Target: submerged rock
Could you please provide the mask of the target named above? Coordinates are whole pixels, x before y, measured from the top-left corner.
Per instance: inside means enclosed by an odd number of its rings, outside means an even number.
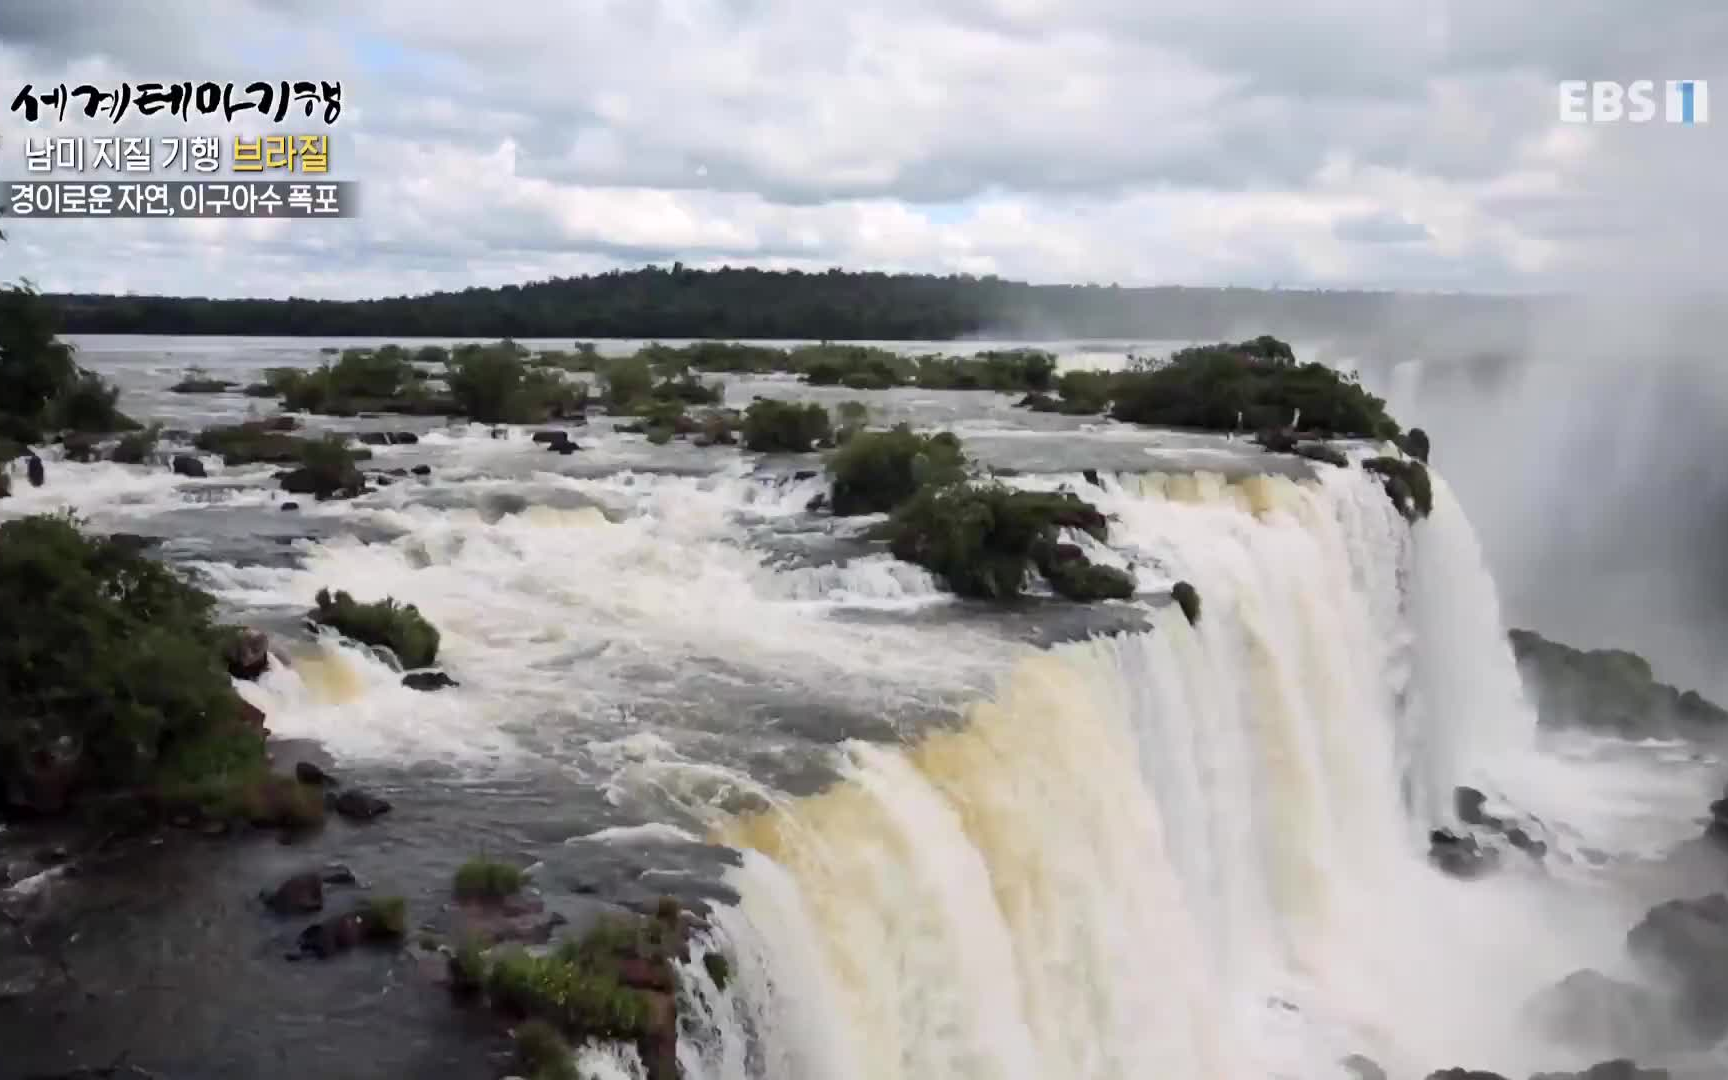
[[[566,455],[582,449],[571,438],[567,432],[559,430],[536,432],[532,437],[533,442],[545,445],[548,450],[555,451]]]
[[[265,890],[259,895],[268,908],[280,914],[302,914],[320,911],[323,906],[323,876],[318,872],[303,872],[290,877],[273,890]]]
[[[460,686],[458,682],[442,671],[420,671],[405,674],[401,681],[402,686],[421,691],[431,691]]]
[[[334,795],[331,800],[331,806],[337,813],[350,820],[365,821],[374,819],[390,811],[393,805],[388,801],[357,788],[348,788]]]
[[[207,478],[207,470],[201,460],[194,456],[181,454],[173,457],[171,463],[171,469],[177,475],[190,478]]]
[[[327,786],[335,783],[334,779],[320,767],[312,762],[300,761],[295,764],[295,776],[300,783],[317,786]]]

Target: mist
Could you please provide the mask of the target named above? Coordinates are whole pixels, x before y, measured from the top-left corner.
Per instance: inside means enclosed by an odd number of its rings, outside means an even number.
[[[1660,679],[1722,699],[1728,696],[1728,672],[1722,663],[1728,630],[1728,474],[1721,466],[1728,439],[1728,378],[1719,355],[1728,319],[1703,304],[1583,298],[1538,306],[1517,326],[1429,328],[1418,343],[1392,329],[1361,351],[1356,367],[1404,425],[1425,427],[1433,441],[1433,461],[1457,493],[1481,537],[1510,623],[1580,647],[1628,647],[1648,657]]]

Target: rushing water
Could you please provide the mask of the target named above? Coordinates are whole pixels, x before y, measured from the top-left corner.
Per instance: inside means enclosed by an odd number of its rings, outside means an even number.
[[[1544,1044],[1520,1012],[1530,995],[1579,967],[1617,968],[1621,935],[1643,910],[1618,875],[1689,834],[1712,781],[1709,763],[1680,750],[1539,737],[1506,643],[1495,589],[1465,514],[1440,480],[1433,517],[1411,528],[1360,470],[1280,463],[1238,443],[1013,410],[1007,396],[949,391],[825,392],[773,378],[733,381],[732,403],[759,393],[865,400],[877,421],[948,426],[1023,487],[1079,489],[1114,519],[1096,558],[1132,569],[1142,595],[1087,611],[1052,602],[1001,614],[958,603],[864,538],[864,525],[809,513],[815,462],[647,443],[596,418],[572,457],[547,454],[522,431],[396,418],[328,423],[331,428],[416,428],[418,445],[377,448],[375,468],[433,467],[357,500],[282,511],[267,468],[222,469],[192,481],[157,467],[49,463],[49,484],[0,504],[0,515],[71,506],[101,527],[154,535],[239,618],[284,631],[296,661],[243,688],[280,738],[315,740],[340,768],[385,786],[401,809],[381,833],[337,833],[330,849],[430,904],[470,845],[520,851],[554,901],[678,892],[716,900],[710,946],[732,954],[736,976],[722,993],[695,961],[683,973],[686,1014],[678,1056],[691,1080],[1326,1080],[1349,1053],[1369,1054],[1399,1080],[1455,1063],[1522,1074],[1595,1060],[1585,1049]],[[321,342],[94,339],[82,358],[123,385],[130,410],[187,429],[260,406],[239,396],[175,397],[164,390],[191,363],[244,383],[267,365],[311,362]],[[298,631],[295,618],[323,586],[414,602],[443,632],[442,663],[462,687],[420,695],[373,655]],[[1427,829],[1450,821],[1453,787],[1466,782],[1546,823],[1553,854],[1478,882],[1442,877],[1425,860]],[[421,1019],[413,1011],[338,1038],[382,1075],[422,1075],[384,1045]],[[225,1048],[241,1075],[294,1075],[304,1061],[255,1028]],[[633,1054],[591,1046],[581,1064],[594,1077],[638,1076]],[[1197,585],[1204,611],[1195,627],[1163,598],[1177,579]],[[1065,349],[1065,363],[1120,363],[1125,346]],[[189,1042],[208,1046],[234,1017],[214,1006]],[[250,972],[265,985],[279,961],[254,959]]]

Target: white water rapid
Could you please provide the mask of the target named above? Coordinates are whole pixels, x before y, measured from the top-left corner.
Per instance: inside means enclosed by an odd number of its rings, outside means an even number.
[[[1366,1053],[1399,1080],[1457,1063],[1518,1074],[1575,1059],[1565,1048],[1538,1045],[1518,1014],[1528,996],[1580,966],[1609,966],[1629,912],[1569,860],[1565,836],[1552,859],[1467,884],[1442,876],[1425,860],[1427,829],[1448,823],[1454,784],[1471,783],[1562,819],[1594,820],[1605,843],[1617,823],[1580,810],[1597,779],[1587,762],[1561,760],[1540,749],[1480,553],[1458,506],[1438,481],[1432,517],[1408,527],[1370,478],[1355,470],[1326,470],[1318,483],[1260,476],[1231,485],[1206,475],[1106,479],[1099,506],[1114,516],[1112,547],[1197,586],[1204,606],[1197,626],[1165,607],[1151,632],[1071,644],[1019,660],[991,700],[973,707],[961,724],[901,749],[852,741],[841,749],[843,780],[822,793],[720,824],[715,838],[745,852],[730,880],[742,902],[718,913],[716,935],[736,956],[736,975],[723,994],[692,964],[685,991],[709,1021],[687,1029],[679,1051],[687,1075],[702,1080],[1315,1080],[1347,1076],[1340,1059]]]

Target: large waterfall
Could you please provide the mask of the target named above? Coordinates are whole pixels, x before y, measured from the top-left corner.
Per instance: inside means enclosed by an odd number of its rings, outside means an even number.
[[[1072,643],[1021,658],[994,693],[953,725],[900,748],[852,741],[840,748],[842,780],[823,792],[719,824],[714,838],[745,853],[730,879],[742,900],[718,913],[716,935],[737,957],[738,974],[724,993],[693,973],[686,988],[706,1022],[687,1025],[680,1053],[687,1075],[705,1080],[1116,1080],[1246,1080],[1342,1077],[1345,1056],[1366,1053],[1398,1078],[1464,1059],[1517,1069],[1554,1056],[1520,1029],[1518,1007],[1529,994],[1587,960],[1595,924],[1612,925],[1611,904],[1533,870],[1466,885],[1440,876],[1425,860],[1427,829],[1449,823],[1454,785],[1468,782],[1491,792],[1525,779],[1551,804],[1566,794],[1536,763],[1535,733],[1471,529],[1441,482],[1431,518],[1407,526],[1370,477],[1332,469],[1318,482],[1261,476],[1230,483],[1209,474],[1106,479],[1099,505],[1115,516],[1111,544],[1197,586],[1204,604],[1196,626],[1167,606],[1148,632]]]

